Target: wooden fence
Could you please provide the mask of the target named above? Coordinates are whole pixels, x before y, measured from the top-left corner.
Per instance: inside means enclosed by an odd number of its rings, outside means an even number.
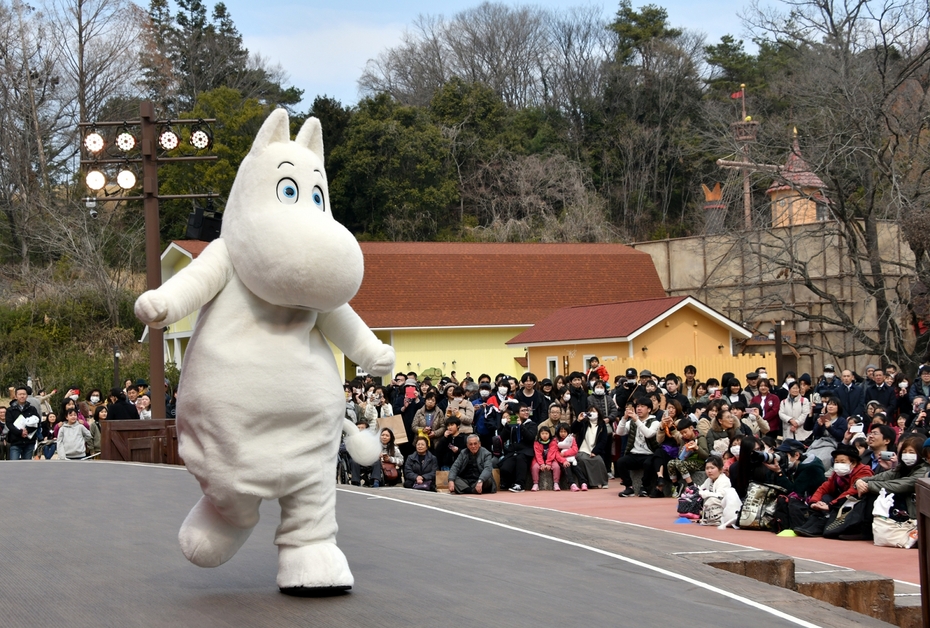
[[[102,421],[101,446],[101,459],[106,460],[160,464],[169,464],[184,465],[178,454],[177,428],[173,419],[167,420],[146,420]]]

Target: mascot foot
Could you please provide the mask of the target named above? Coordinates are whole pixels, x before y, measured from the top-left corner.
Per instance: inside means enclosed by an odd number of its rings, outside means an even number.
[[[323,542],[305,546],[279,546],[279,568],[277,578],[277,583],[282,593],[289,595],[308,597],[318,597],[342,594],[353,586],[354,579],[344,554],[334,543]]]
[[[189,561],[200,567],[217,567],[232,558],[249,537],[253,528],[244,529],[233,526],[224,519],[209,500],[204,495],[192,509],[183,523],[179,532],[179,540],[183,553]]]

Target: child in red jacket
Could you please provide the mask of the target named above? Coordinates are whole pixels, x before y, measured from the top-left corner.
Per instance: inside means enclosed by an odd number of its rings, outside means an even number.
[[[551,470],[553,477],[553,490],[560,491],[559,482],[561,467],[557,459],[559,455],[559,449],[556,443],[552,440],[550,428],[544,425],[539,427],[536,441],[534,444],[534,458],[531,468],[531,472],[533,483],[531,490],[538,491],[539,474],[540,470]]]

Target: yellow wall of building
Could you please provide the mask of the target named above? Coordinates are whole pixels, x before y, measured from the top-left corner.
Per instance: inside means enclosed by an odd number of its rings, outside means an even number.
[[[741,380],[747,372],[764,365],[770,374],[775,374],[775,354],[730,355],[730,330],[692,307],[686,307],[663,320],[633,340],[633,355],[631,359],[629,342],[574,344],[528,348],[529,369],[540,378],[550,376],[549,358],[556,357],[557,372],[561,374],[586,370],[585,356],[596,355],[612,377],[624,374],[627,368],[648,369],[661,377],[673,372],[682,377],[684,366],[691,364],[697,368],[698,378],[719,377],[725,372],[733,372]]]
[[[196,322],[199,311],[198,310],[174,323],[168,327],[168,334],[173,334],[192,331]],[[185,255],[178,255],[178,259],[174,263],[171,268],[171,274],[165,280],[175,275],[190,264],[192,260]]]
[[[454,370],[460,379],[469,371],[475,380],[482,372],[493,376],[500,372],[516,375],[521,374],[526,370],[515,361],[515,357],[524,357],[523,348],[506,346],[505,342],[523,331],[527,327],[509,327],[504,328],[470,329],[400,330],[375,332],[381,341],[393,345],[396,353],[395,372],[415,371],[421,373],[431,367],[440,368],[445,375]],[[354,377],[354,363],[345,358],[341,352],[331,345],[343,378]]]

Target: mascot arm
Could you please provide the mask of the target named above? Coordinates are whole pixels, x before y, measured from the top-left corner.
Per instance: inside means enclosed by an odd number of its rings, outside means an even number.
[[[360,431],[349,419],[344,419],[343,432],[347,452],[353,460],[363,466],[371,466],[379,459],[382,449],[378,432],[368,429]]]
[[[192,263],[155,290],[150,290],[142,294],[135,303],[135,315],[147,325],[159,327],[172,324],[199,309],[216,296],[219,292],[231,279],[234,271],[225,243],[221,238],[210,243]]]
[[[345,304],[334,310],[321,314],[317,321],[317,326],[323,334],[345,353],[348,358],[373,375],[385,375],[392,371],[396,355],[392,347],[381,342],[354,311],[349,304]]]

